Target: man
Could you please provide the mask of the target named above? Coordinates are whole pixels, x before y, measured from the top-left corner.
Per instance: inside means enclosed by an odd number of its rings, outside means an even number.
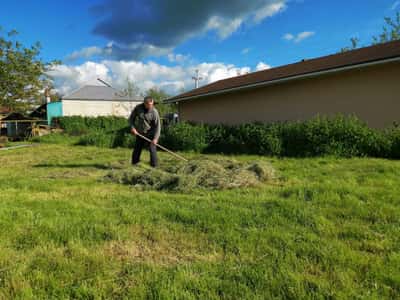
[[[134,149],[132,155],[132,164],[135,165],[139,163],[141,154],[143,147],[149,147],[150,155],[150,165],[153,167],[157,167],[158,163],[157,152],[157,145],[160,135],[161,130],[161,126],[159,114],[154,106],[154,102],[153,97],[147,96],[142,104],[136,106],[132,112],[129,118],[129,122],[131,129],[131,134],[136,136],[136,140]],[[153,142],[149,143],[136,134],[139,133],[152,141]]]

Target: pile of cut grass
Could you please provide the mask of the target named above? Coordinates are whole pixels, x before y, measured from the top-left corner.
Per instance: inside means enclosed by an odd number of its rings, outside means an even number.
[[[5,147],[8,145],[8,141],[7,137],[3,136],[0,136],[0,148]]]
[[[226,159],[194,158],[187,163],[183,162],[172,164],[163,165],[158,168],[152,168],[141,165],[128,168],[117,168],[106,175],[106,179],[115,182],[128,185],[147,190],[170,191],[176,191],[185,192],[197,189],[221,190],[228,189],[248,187],[256,187],[275,178],[275,170],[269,163],[262,161],[257,161],[248,163],[244,163],[231,159]]]

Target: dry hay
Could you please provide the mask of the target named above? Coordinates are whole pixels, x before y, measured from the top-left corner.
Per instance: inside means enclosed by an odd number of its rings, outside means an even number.
[[[259,161],[248,163],[243,163],[232,159],[198,158],[192,160],[187,163],[183,162],[163,165],[156,169],[141,165],[128,168],[116,168],[107,175],[106,179],[111,181],[136,187],[146,189],[173,191],[190,191],[196,189],[205,189],[218,190],[245,187],[254,187],[271,180],[275,177],[275,172],[272,166],[268,162]]]
[[[8,142],[8,138],[4,136],[0,136],[0,148],[5,147]]]

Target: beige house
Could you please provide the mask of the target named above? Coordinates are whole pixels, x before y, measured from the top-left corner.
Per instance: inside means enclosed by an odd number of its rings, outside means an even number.
[[[381,128],[391,125],[395,121],[400,121],[400,41],[396,41],[323,57],[227,79],[215,82],[169,99],[165,102],[178,103],[180,120],[202,123],[216,123],[235,124],[258,121],[267,122],[308,119],[317,115],[353,114],[365,121],[372,127]]]

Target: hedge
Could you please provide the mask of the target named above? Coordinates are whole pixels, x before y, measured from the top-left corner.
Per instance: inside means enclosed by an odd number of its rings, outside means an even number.
[[[182,122],[163,129],[160,143],[175,151],[192,151],[201,153],[244,154],[295,157],[309,157],[327,155],[333,155],[343,157],[365,157],[400,158],[400,128],[396,126],[383,130],[369,128],[366,123],[354,117],[347,117],[339,115],[333,118],[323,117],[317,117],[307,121],[245,124],[236,126],[218,125],[207,125],[193,124]],[[64,117],[59,120],[61,126],[68,134],[73,135],[82,134],[78,144],[83,145],[93,145],[103,147],[134,147],[134,140],[130,134],[126,119],[111,117],[88,118],[76,117]]]
[[[106,117],[88,117],[72,116],[70,117],[61,117],[57,118],[53,121],[59,125],[67,134],[75,136],[90,133],[94,131],[103,131],[112,132],[120,130],[127,126],[127,119],[122,117],[116,117],[112,116]]]

